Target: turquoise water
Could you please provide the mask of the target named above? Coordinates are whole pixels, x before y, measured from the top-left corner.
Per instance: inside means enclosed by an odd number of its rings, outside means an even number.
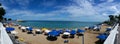
[[[28,26],[38,28],[44,28],[42,27],[49,28],[79,28],[87,26],[91,26],[101,23],[99,22],[84,22],[70,21],[28,21],[24,22],[18,22],[16,23],[24,26]]]

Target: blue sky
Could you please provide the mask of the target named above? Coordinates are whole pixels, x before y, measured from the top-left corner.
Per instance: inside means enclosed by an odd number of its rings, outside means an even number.
[[[30,20],[56,20],[60,21],[58,20],[62,21],[60,20],[67,21],[104,21],[108,19],[108,15],[115,15],[119,14],[120,10],[120,1],[118,0],[0,0],[0,4],[1,2],[6,11],[6,13],[4,17],[9,18],[15,19]]]

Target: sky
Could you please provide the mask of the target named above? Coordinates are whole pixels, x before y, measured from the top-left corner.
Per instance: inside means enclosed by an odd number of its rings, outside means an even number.
[[[87,22],[92,21],[101,22],[109,19],[109,17],[107,16],[112,15],[118,15],[120,11],[120,0],[0,0],[0,3],[2,3],[2,5],[6,11],[6,13],[4,17],[9,18],[15,19],[26,20],[48,20],[63,21],[89,21]]]

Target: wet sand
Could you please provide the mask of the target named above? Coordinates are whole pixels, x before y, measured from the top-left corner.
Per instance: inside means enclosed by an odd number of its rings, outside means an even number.
[[[27,34],[27,32],[21,32],[23,31],[17,28],[19,27],[15,26],[12,26],[16,29],[14,30],[18,32],[17,36],[20,38],[23,38],[24,39],[23,43],[24,42],[28,44],[64,44],[64,40],[66,39],[61,38],[61,37],[60,35],[56,41],[50,41],[45,38],[48,37],[43,34],[36,34],[36,36],[33,36],[33,34]],[[108,26],[102,26],[101,31],[100,32],[94,31],[86,31],[84,34],[84,44],[97,44],[95,43],[98,39],[95,37],[98,36],[99,33],[102,33],[106,30],[104,29]],[[69,37],[68,41],[69,39],[69,43],[67,44],[82,44],[82,36],[78,38],[75,34],[75,38],[71,39]]]

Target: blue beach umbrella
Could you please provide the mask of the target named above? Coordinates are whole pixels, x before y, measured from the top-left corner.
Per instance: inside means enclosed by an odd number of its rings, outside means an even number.
[[[105,40],[107,37],[107,35],[102,34],[96,37],[99,38],[101,40]]]
[[[50,36],[58,36],[60,34],[56,31],[52,31],[47,34]]]
[[[56,31],[54,28],[52,31]]]
[[[66,31],[65,29],[65,32],[69,32],[71,31],[67,29]]]
[[[113,30],[111,28],[107,28],[106,31],[108,31]]]
[[[78,28],[77,33],[84,32],[86,31],[84,30],[79,29]]]
[[[11,27],[7,27],[6,30],[7,31],[11,31],[15,30],[15,29]]]
[[[63,30],[57,30],[57,32],[61,34],[62,32],[63,34]]]
[[[76,31],[75,30],[71,30],[70,33],[72,35],[76,34]]]
[[[94,27],[95,26],[90,26],[89,29],[93,29]]]
[[[29,27],[28,30],[31,31],[34,29],[31,27]]]

